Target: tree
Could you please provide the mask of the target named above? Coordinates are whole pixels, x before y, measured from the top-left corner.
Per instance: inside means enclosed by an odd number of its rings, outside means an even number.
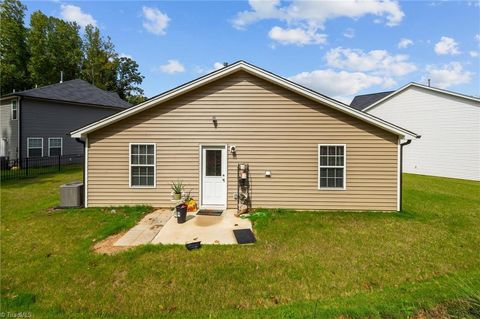
[[[112,91],[116,91],[117,87],[116,74],[118,54],[114,50],[114,46],[109,37],[105,39],[101,36],[98,28],[91,25],[89,25],[85,28],[84,45],[84,58],[81,75],[83,79],[102,89]]]
[[[143,95],[133,95],[126,98],[126,101],[133,105],[136,105],[141,103],[147,100],[147,97]]]
[[[117,59],[117,68],[116,91],[122,99],[133,102],[138,102],[133,104],[138,104],[138,103],[143,95],[144,91],[137,85],[141,84],[144,78],[138,70],[138,66],[137,62],[130,58],[126,57],[121,57]]]
[[[143,91],[139,86],[142,82],[144,78],[140,73],[138,69],[138,63],[132,59],[127,57],[119,57],[110,38],[103,38],[100,33],[100,30],[96,27],[90,25],[85,28],[84,45],[84,58],[82,70],[82,78],[100,88],[105,90],[117,92],[121,98],[133,104],[138,104],[146,99],[143,95]]]
[[[25,40],[27,31],[24,25],[24,19],[26,8],[19,0],[4,0],[0,4],[0,19],[1,23],[0,34],[0,94],[5,94],[10,93],[14,90],[22,90],[30,86],[28,79],[27,63],[28,57],[27,45]]]
[[[28,33],[28,46],[30,54],[30,58],[28,62],[28,69],[30,73],[32,83],[40,86],[60,82],[60,72],[64,71],[64,80],[74,79],[79,77],[81,69],[82,57],[82,41],[79,35],[79,26],[73,22],[67,22],[54,17],[48,17],[40,11],[37,11],[32,14],[30,21],[30,29]]]

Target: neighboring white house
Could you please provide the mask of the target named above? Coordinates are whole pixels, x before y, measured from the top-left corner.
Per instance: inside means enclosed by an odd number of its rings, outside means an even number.
[[[404,151],[403,172],[428,175],[474,180],[480,180],[480,99],[415,83],[411,83],[393,92],[387,92],[358,96],[352,101],[351,106],[364,111],[389,122],[416,132],[421,135],[420,139],[414,140]]]

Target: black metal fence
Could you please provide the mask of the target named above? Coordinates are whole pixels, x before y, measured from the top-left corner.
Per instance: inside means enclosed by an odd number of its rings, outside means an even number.
[[[1,181],[33,177],[43,174],[57,172],[71,167],[83,165],[84,155],[76,154],[74,155],[67,155],[44,157],[23,158],[14,160],[9,160],[5,158],[0,158]]]

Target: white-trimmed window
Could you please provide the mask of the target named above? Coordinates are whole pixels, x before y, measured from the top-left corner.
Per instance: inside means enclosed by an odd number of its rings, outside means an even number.
[[[12,100],[11,103],[11,119],[13,120],[17,120],[18,118],[18,109],[17,100]]]
[[[341,190],[346,189],[346,145],[341,145],[319,144],[318,147],[318,189],[325,189]]]
[[[152,143],[130,143],[130,187],[143,187],[152,188],[156,187],[156,145]]]
[[[48,138],[48,156],[56,156],[63,155],[63,138],[59,137],[54,137],[52,138]]]
[[[27,157],[43,157],[43,138],[30,137],[28,138],[27,139]]]

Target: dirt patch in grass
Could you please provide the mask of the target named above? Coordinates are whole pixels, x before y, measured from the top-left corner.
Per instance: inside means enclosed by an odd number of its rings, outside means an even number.
[[[110,236],[103,240],[98,242],[93,246],[92,250],[96,253],[101,254],[105,254],[110,255],[133,248],[133,246],[113,246],[116,241],[120,239],[123,235],[125,235],[127,231],[124,231]]]

